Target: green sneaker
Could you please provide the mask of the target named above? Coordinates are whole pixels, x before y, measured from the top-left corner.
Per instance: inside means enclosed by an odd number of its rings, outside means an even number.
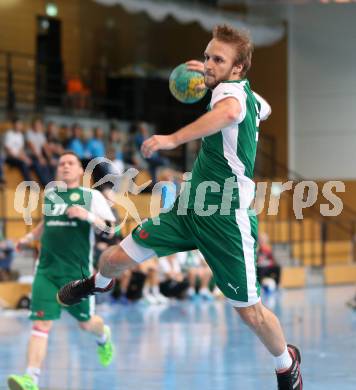
[[[111,339],[111,331],[109,327],[110,326],[105,325],[104,327],[104,331],[107,336],[107,340],[104,344],[100,345],[100,343],[97,348],[97,352],[99,361],[101,365],[105,367],[111,364],[114,354],[114,346]]]
[[[26,374],[22,376],[18,375],[12,375],[8,377],[8,386],[10,390],[39,390],[39,388],[34,382],[31,376],[30,376]]]

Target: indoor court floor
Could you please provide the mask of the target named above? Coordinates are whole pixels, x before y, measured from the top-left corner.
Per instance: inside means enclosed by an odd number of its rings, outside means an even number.
[[[112,327],[113,337],[117,350],[116,360],[109,368],[104,369],[97,364],[95,344],[91,336],[78,330],[74,321],[65,313],[55,326],[50,338],[49,351],[40,384],[40,389],[107,390],[115,389],[136,390],[276,390],[273,362],[266,350],[234,313],[230,306],[222,301],[209,303],[174,302],[166,306],[146,306],[142,304],[122,305],[99,305],[98,311]],[[276,311],[281,319],[289,342],[294,343],[302,349],[302,368],[304,375],[304,390],[356,390],[356,313],[345,307],[345,301],[355,293],[355,286],[325,287],[320,287],[303,290],[284,290],[266,299],[265,303]],[[26,346],[30,329],[30,323],[25,312],[1,311],[0,316],[0,389],[6,389],[7,374],[24,372]]]

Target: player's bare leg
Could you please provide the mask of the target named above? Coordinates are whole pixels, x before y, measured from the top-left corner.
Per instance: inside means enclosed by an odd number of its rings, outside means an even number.
[[[43,361],[47,354],[48,338],[49,333],[53,325],[53,321],[34,321],[30,339],[28,347],[28,367],[32,367],[40,369]]]
[[[122,272],[133,267],[137,266],[137,262],[130,258],[120,245],[116,245],[108,248],[103,252],[100,258],[99,263],[99,271],[102,276],[111,279],[115,278],[120,276]]]
[[[34,321],[28,346],[27,359],[27,367],[25,375],[11,375],[8,379],[8,385],[10,389],[23,389],[38,390],[38,382],[41,370],[41,367],[47,353],[48,339],[48,335],[52,327],[53,323],[52,321]]]
[[[104,333],[104,323],[103,319],[99,316],[97,315],[93,315],[90,319],[89,321],[81,322],[78,323],[79,327],[83,330],[87,332],[91,333],[98,337],[102,336]]]
[[[299,351],[295,346],[291,345],[287,346],[281,325],[277,317],[260,302],[249,307],[235,308],[242,319],[259,338],[273,356],[275,361],[278,384],[278,388],[282,390],[287,389],[303,389],[303,384],[299,366],[301,361]]]
[[[286,343],[280,323],[276,316],[259,302],[257,304],[247,307],[239,308],[235,308],[242,319],[260,339],[272,355],[279,356],[284,350]]]
[[[98,345],[97,351],[99,362],[104,366],[108,366],[112,361],[114,354],[114,347],[111,340],[111,332],[110,328],[106,325],[101,317],[97,315],[93,315],[89,321],[81,322],[78,323],[80,328],[83,330],[93,334],[96,336],[97,345]]]

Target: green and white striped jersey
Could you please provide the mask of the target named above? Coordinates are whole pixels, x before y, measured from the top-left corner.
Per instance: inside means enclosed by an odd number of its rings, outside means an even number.
[[[95,215],[107,221],[115,221],[115,218],[107,201],[99,191],[81,187],[63,190],[57,188],[53,188],[46,191],[44,195],[43,212],[44,229],[41,239],[41,246],[39,263],[37,268],[37,272],[53,278],[64,277],[72,277],[77,276],[82,277],[81,267],[85,276],[87,276],[91,273],[92,263],[92,255],[95,236],[93,227],[89,222],[80,220],[76,218],[71,219],[67,216],[66,212],[69,207],[74,205],[78,205],[86,209]]]
[[[271,108],[263,98],[251,91],[248,79],[233,81],[227,81],[220,83],[213,91],[209,109],[213,109],[215,104],[224,99],[230,97],[237,99],[241,106],[241,113],[237,121],[214,134],[203,138],[201,149],[193,167],[188,208],[198,210],[207,210],[209,205],[216,205],[221,214],[229,214],[236,209],[244,209],[249,207],[254,197],[255,189],[253,178],[260,120],[266,119],[271,112]],[[185,190],[181,196],[188,195],[184,192],[190,188],[185,183]]]

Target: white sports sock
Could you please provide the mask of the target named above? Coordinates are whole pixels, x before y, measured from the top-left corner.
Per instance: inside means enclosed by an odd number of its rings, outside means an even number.
[[[276,357],[275,355],[274,359],[275,367],[277,372],[281,370],[290,368],[293,362],[288,350],[287,346],[286,345],[285,350],[281,355]]]
[[[159,286],[157,285],[153,286],[152,285],[151,290],[153,295],[157,295],[160,294]]]
[[[106,331],[105,333],[105,325],[104,327],[104,331],[102,335],[97,337],[96,340],[97,344],[102,345],[104,345],[106,342],[108,338],[108,335]]]
[[[33,380],[36,385],[38,385],[39,379],[40,374],[41,370],[40,368],[31,367],[27,367],[26,372],[26,374],[30,376]]]
[[[203,295],[211,295],[210,291],[209,289],[205,287],[206,288],[201,288],[200,290],[200,294]]]
[[[148,296],[146,295],[150,294],[150,288],[147,284],[145,285],[144,286],[142,292],[143,296]]]
[[[195,289],[193,287],[189,287],[187,291],[187,294],[189,297],[194,295],[195,293]]]
[[[112,279],[110,278],[105,277],[98,272],[95,276],[95,287],[100,288],[105,288],[111,283]]]

